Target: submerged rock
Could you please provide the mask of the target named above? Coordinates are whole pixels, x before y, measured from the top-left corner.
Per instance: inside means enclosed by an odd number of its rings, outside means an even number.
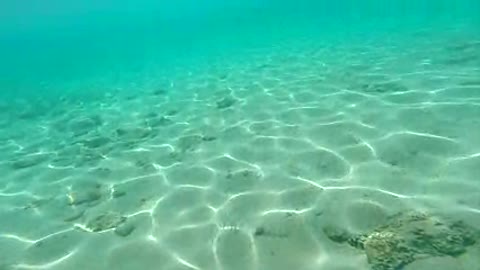
[[[403,92],[408,91],[408,88],[398,82],[383,82],[379,83],[368,83],[362,84],[361,83],[360,88],[363,92],[374,93],[392,93]]]
[[[81,118],[73,119],[69,124],[69,129],[75,136],[79,136],[87,133],[93,130],[95,130],[103,124],[103,121],[100,116],[94,115],[95,116]]]
[[[177,145],[180,152],[184,152],[191,151],[195,150],[201,143],[203,141],[203,137],[199,135],[187,135],[189,136],[185,136],[178,139],[178,141]]]
[[[116,131],[117,136],[122,139],[131,140],[139,140],[144,139],[152,135],[151,129],[147,128],[135,127],[126,127],[122,128],[118,128]]]
[[[152,117],[146,120],[146,122],[147,126],[152,127],[159,127],[168,126],[174,124],[174,121],[164,116],[160,116],[162,117]]]
[[[166,93],[168,92],[164,89],[160,88],[155,90],[152,92],[152,95],[156,96],[160,96],[168,94]]]
[[[225,97],[216,102],[216,107],[219,109],[223,109],[228,108],[232,106],[236,103],[236,100],[233,98],[229,97]]]
[[[119,236],[125,237],[129,235],[135,230],[135,226],[131,223],[129,222],[127,222],[117,227],[116,228],[114,232]]]
[[[378,227],[370,233],[359,235],[351,235],[347,232],[340,229],[332,229],[328,227],[324,228],[324,232],[328,238],[335,242],[342,243],[346,242],[356,248],[364,250],[369,263],[373,270],[398,270],[420,258],[449,256],[456,257],[466,252],[466,248],[476,243],[476,234],[473,229],[461,222],[442,222],[438,218],[415,212],[408,212],[406,213],[400,213],[391,217],[385,224]]]
[[[123,216],[116,212],[109,212],[102,214],[95,217],[94,218],[87,222],[86,227],[94,232],[100,232],[118,227],[119,226],[125,222],[127,218]]]
[[[83,146],[90,148],[98,148],[109,144],[110,142],[111,144],[111,139],[107,137],[105,137],[99,136],[101,137],[97,137],[90,139],[84,140],[80,142]]]
[[[31,155],[27,155],[20,157],[17,158],[11,161],[10,162],[10,166],[14,169],[16,170],[23,169],[35,166],[40,164],[44,162],[48,159],[48,155],[46,154],[35,154]]]
[[[86,203],[92,203],[97,201],[101,199],[102,195],[100,191],[98,191],[92,190],[94,191],[89,191],[81,193],[75,192],[68,194],[69,202],[70,205],[80,205]]]

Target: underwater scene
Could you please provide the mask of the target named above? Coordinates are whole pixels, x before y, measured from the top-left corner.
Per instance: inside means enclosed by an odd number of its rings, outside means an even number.
[[[200,1],[106,0],[63,1],[57,0],[3,0],[0,5],[0,270],[28,269],[71,270],[480,270],[480,0],[359,0],[355,1],[209,0]]]

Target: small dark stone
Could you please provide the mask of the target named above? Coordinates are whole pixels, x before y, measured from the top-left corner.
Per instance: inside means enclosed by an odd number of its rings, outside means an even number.
[[[115,228],[115,234],[122,237],[125,237],[129,235],[135,230],[135,226],[132,223],[128,222],[127,222]]]
[[[177,110],[171,109],[173,110],[169,110],[166,114],[168,116],[172,116],[177,114],[179,112]]]
[[[72,205],[79,205],[87,203],[88,204],[92,204],[97,202],[101,199],[102,195],[100,190],[88,190],[90,191],[80,192],[73,192],[69,194],[69,204]]]
[[[347,241],[348,241],[351,236],[347,231],[337,227],[329,225],[323,228],[323,231],[328,238],[333,241],[339,243],[343,243]]]
[[[224,109],[228,108],[232,106],[236,103],[236,100],[230,97],[226,97],[216,102],[216,105],[218,109]]]
[[[47,155],[39,154],[40,155],[35,155],[25,156],[17,159],[10,162],[10,164],[12,168],[17,170],[19,169],[23,169],[35,166],[40,164],[45,161],[46,161],[47,157]]]
[[[158,117],[158,114],[154,112],[151,112],[146,115],[144,116],[147,118],[154,118]]]
[[[109,175],[113,172],[108,168],[101,167],[99,168],[94,169],[90,172],[99,176],[100,176],[104,177]]]
[[[257,236],[262,236],[266,234],[266,232],[265,228],[260,226],[261,227],[257,227],[254,232],[254,236],[259,237]]]
[[[409,91],[407,87],[397,82],[381,82],[379,83],[368,83],[360,85],[360,89],[365,92],[384,93],[392,93]]]
[[[107,212],[107,213],[97,216],[91,220],[87,223],[86,227],[90,229],[94,232],[99,232],[118,227],[119,226],[125,222],[127,218],[115,212]]]
[[[203,141],[202,136],[196,135],[188,135],[190,136],[186,136],[179,138],[177,145],[181,153],[182,152],[192,151],[194,150],[199,146],[202,141]]]
[[[105,137],[98,137],[93,139],[87,140],[85,140],[81,142],[85,147],[92,148],[98,148],[106,145],[112,141],[109,138]]]
[[[173,124],[174,122],[174,121],[166,117],[163,116],[158,118],[149,119],[146,121],[148,126],[153,127],[167,126]]]
[[[202,140],[208,142],[213,141],[217,139],[215,136],[204,136],[203,135]]]
[[[115,190],[114,191],[112,194],[113,199],[114,198],[118,198],[126,195],[127,193],[125,191]]]
[[[155,96],[159,96],[167,94],[167,91],[163,89],[157,89],[155,90],[151,93]]]

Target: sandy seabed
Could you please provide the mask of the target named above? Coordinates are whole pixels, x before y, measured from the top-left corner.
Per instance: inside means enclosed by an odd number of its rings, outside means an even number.
[[[198,71],[185,71],[175,78],[152,79],[150,84],[135,92],[108,90],[100,99],[83,102],[65,97],[53,103],[47,100],[23,100],[1,105],[0,156],[0,269],[83,269],[148,270],[152,269],[253,270],[330,269],[334,270],[445,269],[476,269],[480,263],[480,245],[477,232],[480,215],[480,40],[454,31],[437,36],[426,30],[402,39],[366,40],[362,43],[338,44],[305,41],[266,49],[253,50],[245,61],[221,61]]]

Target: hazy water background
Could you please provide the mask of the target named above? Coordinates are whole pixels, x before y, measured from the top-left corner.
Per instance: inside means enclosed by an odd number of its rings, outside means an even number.
[[[479,2],[474,0],[450,1],[378,1],[374,0],[358,1],[286,1],[258,0],[236,1],[205,1],[201,2],[182,0],[169,3],[159,3],[155,1],[75,1],[7,1],[0,3],[0,55],[2,62],[0,68],[2,93],[28,94],[33,92],[47,95],[51,92],[55,95],[65,92],[68,84],[77,83],[72,91],[77,93],[90,91],[80,85],[88,81],[95,84],[95,80],[114,74],[131,83],[142,79],[137,74],[147,70],[172,70],[179,65],[199,66],[208,63],[208,57],[227,56],[233,58],[249,48],[274,46],[283,40],[290,40],[301,37],[322,40],[334,38],[355,42],[363,37],[428,27],[436,28],[440,32],[450,25],[465,22],[471,27],[479,24]],[[97,88],[93,92],[103,91]]]

